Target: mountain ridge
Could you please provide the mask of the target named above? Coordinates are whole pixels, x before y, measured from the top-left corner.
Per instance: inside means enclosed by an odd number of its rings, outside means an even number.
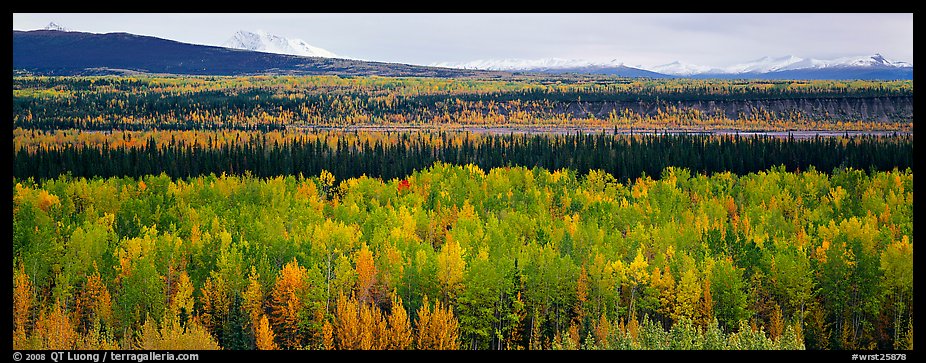
[[[128,72],[189,75],[259,75],[264,74],[361,76],[368,75],[391,76],[446,77],[490,76],[498,72],[451,69],[393,63],[375,62],[335,58],[309,57],[269,53],[185,43],[154,37],[121,32],[100,34],[74,31],[42,30],[23,31],[13,30],[13,73],[43,75],[83,75],[124,74]]]
[[[629,66],[616,59],[605,62],[576,59],[548,58],[529,60],[512,58],[497,60],[478,60],[464,63],[444,62],[430,64],[430,66],[460,69],[478,69],[498,71],[557,74],[570,73],[582,73],[628,77],[671,78],[671,76],[633,66]]]
[[[501,76],[512,73],[564,74],[590,74],[626,77],[671,78],[676,77],[742,79],[912,80],[913,63],[890,60],[881,55],[843,57],[830,60],[807,59],[794,56],[767,57],[727,67],[702,66],[678,61],[651,67],[629,65],[616,59],[608,61],[592,61],[577,59],[547,58],[536,60],[513,59],[481,60],[463,63],[442,62],[429,65],[415,65],[342,58],[327,50],[312,46],[299,39],[289,39],[270,34],[240,31],[236,34],[254,41],[249,44],[229,44],[235,37],[225,44],[254,48],[246,50],[236,48],[185,43],[154,37],[121,32],[100,34],[74,31],[52,22],[45,29],[28,31],[14,30],[13,49],[14,74],[59,75],[88,75],[142,73],[196,75],[254,75],[267,74],[363,76],[367,75],[436,77]]]

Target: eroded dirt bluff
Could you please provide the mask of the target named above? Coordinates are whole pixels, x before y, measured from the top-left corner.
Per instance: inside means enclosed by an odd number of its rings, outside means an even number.
[[[612,111],[619,115],[630,111],[637,115],[655,116],[659,113],[692,113],[696,110],[704,116],[718,117],[722,115],[731,119],[739,119],[757,117],[761,118],[767,113],[776,118],[780,117],[785,118],[795,117],[799,115],[805,119],[820,121],[913,122],[913,96],[892,96],[890,97],[774,99],[749,100],[687,101],[648,101],[626,102],[616,101],[555,103],[552,108],[543,110],[531,110],[559,114],[567,113],[574,117],[594,116],[600,118],[607,118]],[[503,114],[509,112],[503,103],[498,111]]]

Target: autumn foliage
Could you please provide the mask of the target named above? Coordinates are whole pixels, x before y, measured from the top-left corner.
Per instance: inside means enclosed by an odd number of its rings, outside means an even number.
[[[270,305],[272,321],[281,346],[292,349],[301,347],[303,343],[301,324],[301,316],[306,308],[306,291],[308,287],[307,276],[307,271],[294,260],[286,264],[280,271],[271,294],[271,300]]]
[[[658,178],[642,176],[626,183],[607,173],[518,167],[487,169],[438,163],[407,176],[410,188],[397,194],[401,180],[372,178],[215,176],[175,179],[162,175],[139,178],[16,180],[13,192],[12,340],[15,349],[803,349],[901,349],[911,346],[913,313],[912,171],[808,170],[793,173],[780,167],[749,174],[694,174],[686,169],[666,168]],[[861,300],[852,290],[878,298]]]

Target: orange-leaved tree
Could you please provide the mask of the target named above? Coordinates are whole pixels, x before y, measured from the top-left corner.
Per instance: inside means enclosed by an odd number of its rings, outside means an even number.
[[[418,311],[417,332],[415,341],[417,349],[424,350],[451,350],[458,349],[459,345],[459,326],[458,322],[449,306],[444,307],[439,300],[435,300],[433,311],[430,307],[427,296],[425,296],[422,303],[422,307]]]
[[[364,243],[355,255],[356,273],[357,277],[356,292],[357,299],[361,302],[373,302],[374,294],[374,287],[377,277],[377,269],[375,265],[372,253],[365,243]]]
[[[387,319],[388,323],[387,344],[387,349],[400,350],[410,349],[413,339],[412,328],[402,300],[394,290],[392,296],[392,303],[391,312]]]
[[[306,291],[308,287],[308,273],[306,269],[298,264],[295,260],[285,265],[278,275],[275,286],[271,294],[271,321],[273,325],[278,339],[282,347],[290,349],[297,349],[302,347],[302,337],[300,325],[300,316],[306,305]]]
[[[107,326],[112,316],[111,295],[101,277],[94,263],[94,272],[88,276],[83,288],[76,300],[75,311],[79,331],[86,333],[96,322]]]
[[[34,302],[34,295],[31,283],[29,277],[25,272],[23,264],[19,264],[19,268],[13,273],[13,321],[14,349],[26,349],[21,345],[25,344],[27,328],[30,310]]]
[[[275,336],[270,326],[269,321],[266,315],[261,315],[258,322],[255,325],[255,340],[257,349],[262,350],[277,350],[278,348],[275,342]]]

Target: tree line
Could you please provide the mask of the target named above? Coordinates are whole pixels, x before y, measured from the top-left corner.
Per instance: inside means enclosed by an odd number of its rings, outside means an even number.
[[[460,132],[352,132],[328,131],[248,132],[184,132],[162,131],[153,132],[77,133],[16,130],[13,173],[18,177],[53,178],[65,173],[80,177],[140,176],[163,173],[178,178],[211,174],[250,174],[261,177],[302,174],[315,175],[326,169],[340,180],[365,175],[387,179],[402,178],[416,170],[423,170],[438,161],[462,165],[471,163],[485,169],[508,166],[540,167],[553,170],[569,167],[581,174],[600,168],[622,180],[631,180],[643,174],[657,176],[668,166],[684,167],[699,173],[731,172],[742,175],[783,164],[790,171],[813,168],[827,172],[843,167],[882,171],[913,166],[913,136],[812,137],[808,138],[725,135],[617,135],[609,133],[583,134],[500,134]]]

